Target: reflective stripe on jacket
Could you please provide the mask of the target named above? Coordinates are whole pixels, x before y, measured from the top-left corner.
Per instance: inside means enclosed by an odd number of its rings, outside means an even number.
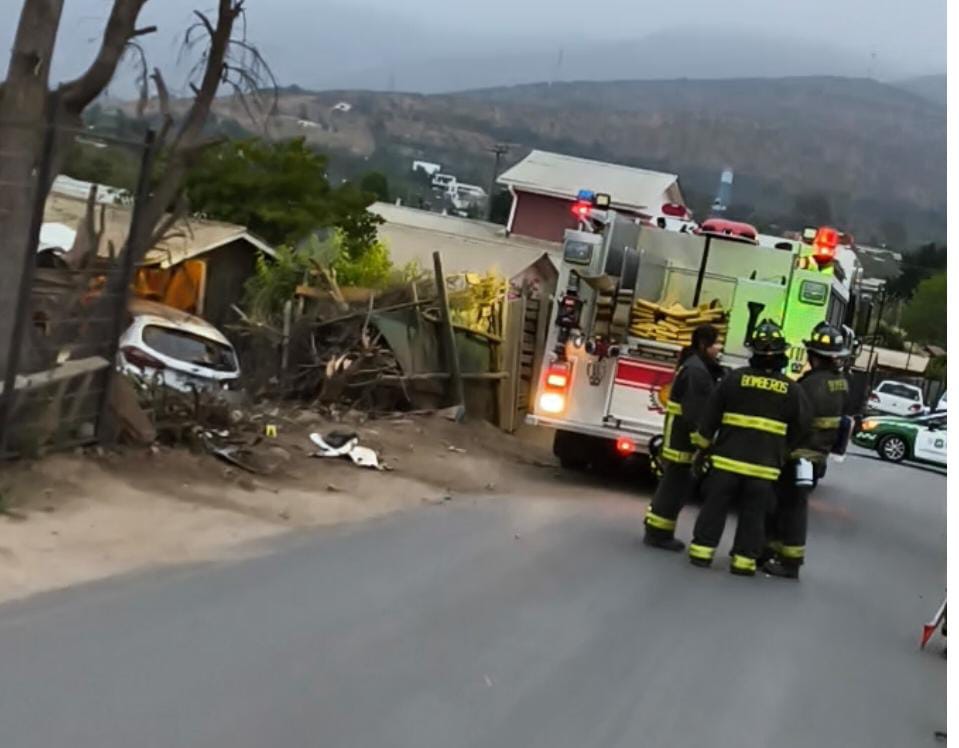
[[[717,364],[707,364],[700,355],[694,353],[680,366],[674,378],[666,408],[664,427],[662,457],[669,461],[684,464],[692,464],[695,446],[691,440],[691,436],[703,414],[710,395],[714,389],[721,369]]]
[[[710,446],[712,468],[765,480],[776,480],[792,449],[804,437],[811,424],[811,411],[807,399],[799,386],[780,373],[750,367],[746,367],[730,373],[718,386],[710,399],[696,439],[701,444]]]
[[[850,398],[848,380],[839,372],[830,368],[811,369],[798,380],[798,384],[808,398],[812,413],[811,427],[797,446],[793,456],[809,459],[820,462],[825,460],[836,441],[841,422],[841,416],[847,413]]]

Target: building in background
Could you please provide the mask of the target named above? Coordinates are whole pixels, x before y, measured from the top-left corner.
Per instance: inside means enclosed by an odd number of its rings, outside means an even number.
[[[166,236],[149,249],[134,276],[134,293],[140,297],[166,304],[201,317],[218,327],[237,319],[232,307],[242,301],[245,283],[255,272],[257,255],[261,253],[271,257],[275,254],[272,248],[241,225],[190,217],[177,221]],[[98,256],[107,257],[120,251],[127,238],[132,208],[118,189],[98,185],[93,230],[86,226],[88,218],[87,199],[93,184],[57,178],[46,203],[38,256],[38,265],[55,254],[58,261],[69,266],[71,253],[84,252],[86,244],[96,235]]]
[[[571,209],[581,189],[610,195],[612,208],[622,214],[642,219],[653,220],[663,216],[662,209],[665,204],[686,205],[677,175],[535,150],[525,158],[499,176],[498,183],[508,188],[513,198],[507,229],[509,233],[555,242],[562,242],[564,230],[578,226]]]

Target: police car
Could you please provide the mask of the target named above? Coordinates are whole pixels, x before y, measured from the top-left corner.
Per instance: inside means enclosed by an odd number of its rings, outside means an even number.
[[[853,438],[854,443],[862,447],[875,450],[883,460],[894,462],[913,460],[945,467],[947,462],[947,414],[943,411],[916,417],[866,417]]]

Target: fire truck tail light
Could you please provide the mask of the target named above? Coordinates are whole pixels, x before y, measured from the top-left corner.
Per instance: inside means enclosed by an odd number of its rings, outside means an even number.
[[[624,437],[620,437],[616,443],[616,449],[619,454],[623,456],[627,456],[635,452],[636,446],[634,441]]]
[[[556,361],[551,364],[547,370],[544,382],[544,392],[539,396],[538,403],[539,409],[545,413],[558,414],[564,411],[567,405],[567,392],[571,379],[571,364],[567,361]]]
[[[564,411],[566,406],[566,398],[565,394],[557,392],[548,391],[541,394],[539,400],[539,409],[545,413],[558,414]]]

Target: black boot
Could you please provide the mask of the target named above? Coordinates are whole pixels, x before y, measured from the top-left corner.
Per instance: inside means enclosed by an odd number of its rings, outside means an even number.
[[[763,572],[768,575],[782,578],[799,580],[799,566],[794,564],[785,563],[781,560],[777,559],[773,559],[766,562],[763,566]]]
[[[690,557],[689,560],[691,564],[697,567],[704,568],[711,568],[711,561],[706,559],[702,559],[693,557]]]
[[[664,537],[653,535],[647,532],[644,538],[644,544],[648,546],[674,552],[680,552],[685,548],[685,544],[674,537]]]

